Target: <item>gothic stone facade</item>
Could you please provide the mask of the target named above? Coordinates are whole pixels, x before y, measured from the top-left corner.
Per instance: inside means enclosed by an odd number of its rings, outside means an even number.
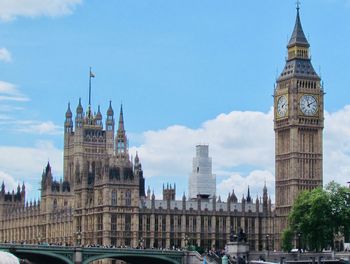
[[[309,51],[310,46],[304,34],[301,24],[299,13],[299,8],[297,8],[297,15],[294,29],[290,40],[288,44],[288,57],[283,71],[278,79],[274,94],[274,100],[275,110],[274,117],[275,139],[276,211],[275,223],[277,244],[280,244],[279,239],[282,232],[287,225],[287,217],[296,198],[301,191],[306,190],[310,190],[322,186],[323,172],[323,152],[322,148],[323,134],[323,122],[324,118],[323,101],[324,92],[321,83],[320,78],[314,70],[311,61]]]
[[[25,187],[18,187],[17,192],[6,193],[4,183],[0,192],[0,242],[11,241],[31,243],[44,242],[50,243],[115,245],[135,247],[139,246],[160,248],[183,247],[187,244],[196,244],[205,248],[223,249],[233,231],[238,232],[241,228],[246,232],[251,250],[266,249],[266,241],[270,242],[269,249],[280,249],[280,234],[287,224],[287,216],[296,197],[300,191],[314,188],[322,185],[323,90],[320,81],[311,64],[309,53],[309,45],[302,30],[298,8],[295,26],[288,48],[288,57],[285,68],[277,82],[274,96],[275,116],[276,208],[272,206],[265,186],[263,190],[263,197],[252,200],[249,193],[239,201],[234,193],[228,195],[227,201],[223,202],[215,196],[210,199],[187,199],[175,200],[175,187],[164,187],[162,200],[157,200],[149,190],[145,196],[143,172],[138,154],[133,161],[128,154],[128,143],[124,127],[123,112],[121,107],[117,132],[115,133],[114,113],[111,104],[108,108],[104,130],[100,108],[94,116],[89,105],[85,114],[80,101],[76,110],[75,123],[73,128],[73,116],[69,105],[66,114],[64,138],[64,180],[59,182],[53,179],[50,164],[43,171],[41,186],[41,201],[31,203],[25,202]]]
[[[3,184],[0,195],[0,210],[1,215],[0,242],[11,241],[33,243],[43,242],[52,243],[75,244],[80,243],[85,245],[92,244],[136,247],[139,246],[160,248],[183,247],[192,243],[210,249],[214,248],[223,249],[233,231],[237,232],[242,228],[247,234],[251,249],[258,250],[266,247],[266,234],[272,234],[271,202],[265,185],[262,197],[253,201],[249,194],[239,202],[234,192],[230,193],[226,202],[222,202],[221,198],[203,199],[199,198],[190,200],[183,196],[182,200],[176,200],[175,186],[163,188],[163,199],[157,200],[149,190],[145,196],[143,172],[138,154],[132,162],[128,152],[128,143],[124,128],[123,111],[121,107],[119,118],[117,134],[114,129],[114,114],[111,104],[108,108],[104,131],[102,124],[102,116],[99,110],[93,116],[90,105],[86,113],[84,113],[80,100],[76,112],[74,130],[72,115],[69,105],[66,115],[64,138],[64,180],[59,182],[54,180],[49,163],[43,171],[41,186],[41,200],[33,203],[25,203],[25,187],[19,188],[16,193],[5,193],[5,188]]]

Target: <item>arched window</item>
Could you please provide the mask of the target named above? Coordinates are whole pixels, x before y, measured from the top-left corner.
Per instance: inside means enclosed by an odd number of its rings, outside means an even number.
[[[116,206],[117,204],[117,194],[116,190],[113,190],[111,196],[111,202],[112,206]]]
[[[57,207],[57,199],[54,199],[53,204],[53,209],[56,209]]]
[[[102,190],[99,190],[98,195],[98,205],[102,205],[103,201],[102,200]]]
[[[127,190],[125,194],[125,205],[127,206],[131,206],[131,191],[129,190]]]

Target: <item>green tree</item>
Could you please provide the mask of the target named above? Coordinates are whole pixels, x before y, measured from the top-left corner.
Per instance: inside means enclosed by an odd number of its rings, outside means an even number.
[[[326,187],[326,191],[329,193],[330,199],[331,210],[333,219],[333,226],[335,234],[341,234],[344,236],[345,242],[350,242],[350,188],[348,188],[332,181]]]
[[[330,200],[330,193],[320,188],[318,188],[311,191],[307,191],[300,193],[293,206],[289,216],[290,230],[296,234],[300,233],[301,235],[302,247],[311,250],[319,251],[331,244],[333,240],[334,229],[332,215],[332,210]]]
[[[293,246],[292,242],[293,238],[293,231],[288,228],[284,230],[282,234],[282,250],[286,252],[288,252],[292,250]]]

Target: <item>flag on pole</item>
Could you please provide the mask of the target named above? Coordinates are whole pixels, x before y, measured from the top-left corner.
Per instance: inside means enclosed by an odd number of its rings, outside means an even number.
[[[92,72],[91,71],[90,69],[90,77],[94,78],[95,76],[96,75]]]

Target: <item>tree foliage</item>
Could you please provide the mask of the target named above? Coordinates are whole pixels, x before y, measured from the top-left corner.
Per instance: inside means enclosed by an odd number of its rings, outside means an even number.
[[[345,239],[345,242],[350,242],[350,188],[343,186],[334,182],[332,182],[327,185],[326,189],[330,196],[330,204],[331,204],[334,229],[334,233],[339,233],[343,235]]]
[[[350,189],[333,182],[329,183],[326,188],[327,189],[318,188],[311,191],[306,191],[299,194],[293,206],[289,216],[289,228],[291,233],[297,237],[297,233],[301,235],[302,247],[311,250],[319,251],[329,246],[333,246],[334,236],[339,233],[345,237],[345,241],[349,241],[350,231]]]
[[[293,246],[292,242],[294,235],[292,230],[288,228],[284,230],[282,234],[282,250],[288,252],[292,250]]]

